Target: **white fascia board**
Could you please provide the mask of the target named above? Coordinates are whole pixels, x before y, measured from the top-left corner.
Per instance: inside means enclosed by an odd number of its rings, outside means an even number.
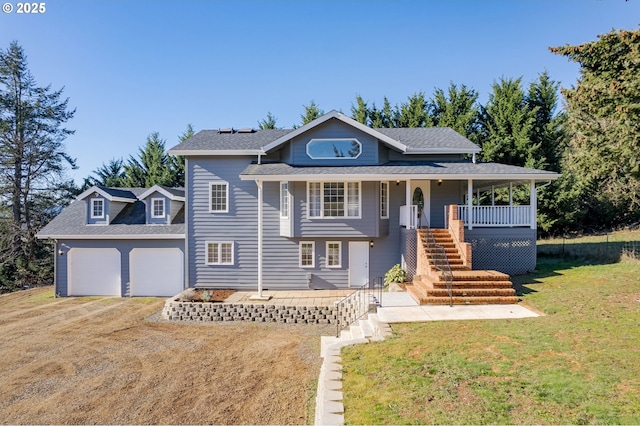
[[[150,188],[138,197],[141,200],[145,199],[154,192],[158,192],[173,201],[180,201],[185,202],[185,197],[178,196],[171,193],[166,190],[159,185],[155,185]]]
[[[35,238],[42,239],[73,240],[149,240],[172,239],[185,239],[185,234],[148,234],[106,235],[43,235],[37,234]]]
[[[265,151],[261,149],[254,149],[250,150],[169,150],[168,153],[172,155],[189,156],[240,156],[249,155],[253,156],[258,155],[265,155]]]
[[[394,181],[398,180],[402,181],[409,180],[469,180],[527,180],[544,181],[555,180],[561,176],[558,174],[555,173],[551,174],[489,174],[485,175],[457,174],[364,174],[360,175],[348,174],[324,174],[302,175],[240,175],[240,180],[255,181],[259,180],[264,181]]]
[[[263,150],[267,152],[298,136],[319,125],[329,120],[334,118],[386,143],[402,152],[406,151],[407,147],[398,141],[383,134],[337,111],[333,110],[328,113],[304,125],[264,146]]]

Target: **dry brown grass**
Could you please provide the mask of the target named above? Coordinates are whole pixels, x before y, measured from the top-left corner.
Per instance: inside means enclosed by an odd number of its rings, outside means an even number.
[[[48,287],[0,296],[0,332],[4,339],[0,349],[2,364],[0,379],[0,418],[3,423],[20,424],[305,424],[313,415],[312,397],[319,368],[319,335],[323,330],[310,326],[241,323],[209,325],[185,325],[144,319],[156,314],[163,304],[164,299],[53,298],[52,289]]]

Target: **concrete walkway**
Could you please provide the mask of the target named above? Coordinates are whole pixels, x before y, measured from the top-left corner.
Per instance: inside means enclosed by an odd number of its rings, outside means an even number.
[[[408,293],[399,292],[397,293],[383,293],[381,306],[377,311],[380,321],[388,323],[421,322],[451,320],[508,319],[538,317],[538,314],[520,305],[515,304],[495,305],[455,305],[451,307],[447,305],[419,305]]]

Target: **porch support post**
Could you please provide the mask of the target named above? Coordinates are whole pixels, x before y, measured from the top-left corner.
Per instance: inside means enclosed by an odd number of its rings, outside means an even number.
[[[406,218],[405,218],[407,226],[406,228],[409,229],[411,228],[412,220],[411,207],[412,203],[411,190],[411,183],[410,179],[406,179],[406,188],[405,192],[406,202],[405,200],[406,208]]]
[[[468,179],[467,203],[468,215],[467,214],[468,223],[468,228],[469,230],[473,229],[473,214],[472,210],[473,204],[473,183],[472,179]]]
[[[257,270],[258,291],[257,295],[252,296],[249,298],[256,300],[269,300],[271,296],[263,296],[262,292],[263,288],[263,181],[257,180],[256,182],[258,190],[258,230],[257,235],[258,241],[257,265],[258,271]]]
[[[509,205],[512,206],[513,206],[513,184],[511,181],[509,184]]]
[[[492,206],[495,206],[495,190],[493,184],[491,187],[492,194],[491,199]]]
[[[531,225],[531,229],[537,229],[537,196],[536,191],[535,180],[530,180],[530,195]]]

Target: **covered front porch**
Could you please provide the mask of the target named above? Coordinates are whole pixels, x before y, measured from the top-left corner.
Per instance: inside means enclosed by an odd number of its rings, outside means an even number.
[[[455,205],[458,219],[463,221],[466,228],[470,230],[481,227],[521,227],[536,229],[537,225],[537,189],[535,179],[525,183],[521,181],[493,182],[468,180],[464,181],[424,180],[417,179],[405,181],[405,204],[400,206],[399,225],[407,229],[415,229],[423,227],[431,227],[444,228],[448,227],[448,217],[449,205]],[[514,199],[514,189],[524,189],[529,191],[529,204],[515,204]],[[508,189],[508,202],[496,203],[496,191],[500,188]],[[445,184],[451,189],[444,197],[439,189]],[[451,190],[457,191],[452,197]]]

